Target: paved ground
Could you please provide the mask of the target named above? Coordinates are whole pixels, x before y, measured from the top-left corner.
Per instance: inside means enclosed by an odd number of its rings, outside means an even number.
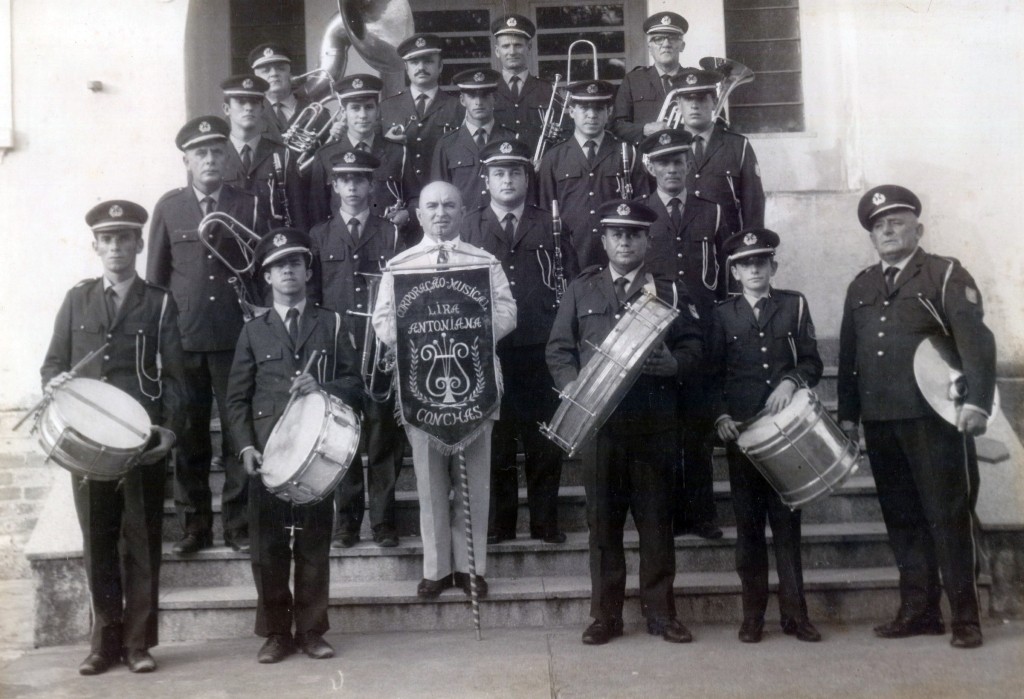
[[[868,625],[821,627],[826,639],[820,644],[803,644],[773,629],[758,646],[739,644],[733,626],[695,626],[696,643],[675,647],[634,628],[605,647],[584,647],[579,641],[580,629],[485,629],[482,642],[471,632],[430,632],[327,636],[339,651],[336,658],[322,662],[295,655],[279,665],[261,666],[254,659],[260,640],[253,638],[161,646],[153,651],[161,669],[153,675],[133,676],[121,665],[101,677],[81,678],[75,669],[88,650],[80,646],[33,650],[0,667],[0,698],[9,699],[24,697],[106,697],[160,699],[243,697],[381,697],[392,699],[419,697],[560,697],[759,697],[924,697],[928,699],[1020,696],[1024,680],[1024,622],[986,624],[986,645],[979,650],[959,651],[949,647],[948,638],[924,637],[895,641],[874,640]]]

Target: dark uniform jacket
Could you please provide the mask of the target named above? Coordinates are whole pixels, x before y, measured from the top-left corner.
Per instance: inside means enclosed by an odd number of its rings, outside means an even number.
[[[785,379],[791,379],[800,387],[814,387],[818,382],[823,372],[823,363],[818,353],[813,324],[806,300],[799,292],[772,288],[758,322],[750,304],[742,294],[721,302],[714,309],[708,353],[711,379],[712,418],[727,414],[737,421],[748,420],[763,408],[771,392]]]
[[[643,125],[656,120],[666,97],[663,81],[655,66],[639,66],[625,75],[617,90],[612,119],[611,130],[621,139],[637,146],[643,138]]]
[[[435,97],[427,106],[423,119],[418,119],[410,89],[383,100],[380,105],[382,129],[385,134],[392,126],[399,125],[404,128],[407,139],[407,170],[416,183],[416,195],[430,180],[431,159],[436,145],[441,136],[459,128],[463,121],[464,111],[458,99],[439,89]],[[407,195],[410,200],[415,197]]]
[[[56,318],[53,335],[41,370],[42,386],[61,373],[69,370],[89,353],[109,343],[103,354],[80,369],[77,376],[102,380],[132,396],[145,408],[153,424],[164,426],[179,435],[183,426],[185,397],[182,379],[182,353],[176,305],[167,291],[136,277],[112,322],[108,315],[102,278],[85,280],[68,291]],[[156,364],[159,351],[162,373]]]
[[[263,133],[258,143],[249,169],[244,173],[239,153],[230,141],[227,146],[223,177],[224,183],[255,196],[259,199],[261,212],[270,216],[269,222],[272,227],[285,226],[283,207],[273,203],[272,178],[277,178],[273,155],[277,154],[280,158],[285,191],[291,218],[291,226],[303,230],[308,230],[305,189],[295,164],[296,158],[276,137]]]
[[[388,187],[389,180],[397,187],[405,202],[418,196],[419,190],[415,179],[407,177],[403,170],[405,162],[405,149],[402,145],[388,141],[379,134],[375,134],[370,150],[371,154],[380,160],[381,165],[372,175],[372,183],[370,195],[370,210],[373,215],[383,217],[386,211],[397,200]],[[347,136],[343,135],[340,140],[318,150],[309,172],[309,219],[311,227],[337,216],[340,209],[340,199],[332,187],[331,159],[337,154],[353,148]],[[415,219],[414,212],[409,213]]]
[[[948,328],[959,352],[969,393],[966,402],[991,412],[995,382],[995,346],[993,334],[984,323],[982,299],[974,280],[957,260],[930,254],[919,248],[898,275],[895,292],[888,294],[880,262],[863,270],[848,286],[841,329],[838,384],[839,420],[901,420],[935,415],[918,389],[914,378],[913,357],[919,343],[927,337],[944,335],[943,324]]]
[[[311,232],[314,275],[310,298],[346,315],[346,322],[352,332],[357,350],[362,351],[367,317],[350,315],[346,312],[371,313],[366,273],[379,276],[388,260],[403,249],[397,241],[396,229],[391,223],[371,214],[357,241],[353,241],[345,219],[337,216],[329,221],[316,225]]]
[[[747,228],[764,228],[765,197],[756,156],[747,138],[718,123],[713,129],[709,142],[705,144],[703,158],[697,163],[694,155],[694,164],[687,176],[686,189],[696,197],[710,203],[722,206],[724,235],[728,235]]]
[[[242,325],[242,314],[236,293],[227,280],[234,275],[198,238],[198,225],[203,216],[194,191],[190,186],[170,191],[162,197],[154,208],[148,248],[147,276],[156,284],[170,289],[179,310],[179,326],[184,350],[198,352],[229,351],[234,348]],[[259,216],[257,198],[224,184],[215,210],[227,213],[261,236],[265,231],[265,221]],[[211,226],[208,238],[220,253],[237,268],[243,265],[238,246],[223,226]]]
[[[618,198],[618,178],[622,173],[621,141],[606,131],[591,166],[588,162],[584,150],[574,135],[546,152],[538,169],[539,206],[550,211],[552,199],[558,200],[564,233],[570,235],[581,267],[607,263],[607,258],[600,241],[600,217],[597,213],[598,206],[611,199]],[[634,167],[632,181],[634,187],[638,187],[643,179]]]
[[[499,221],[490,205],[483,206],[468,214],[463,224],[462,239],[494,255],[501,263],[509,281],[517,309],[517,323],[514,331],[499,342],[499,348],[547,344],[556,311],[553,270],[554,266],[554,243],[551,214],[537,207],[527,204],[515,232],[514,241],[507,238],[503,224]],[[567,282],[572,280],[578,272],[575,251],[564,236],[561,245],[564,272]]]
[[[683,204],[681,229],[675,231],[668,210],[657,193],[637,198],[657,213],[658,217],[649,230],[649,243],[645,262],[655,275],[682,282],[690,294],[701,318],[703,327],[709,327],[714,303],[725,297],[724,275],[726,271],[720,250],[725,237],[722,231],[722,207],[691,197],[685,191],[681,198]]]
[[[678,374],[674,378],[641,374],[610,418],[608,424],[626,424],[635,432],[650,433],[675,429],[677,396],[679,383],[700,367],[703,351],[702,333],[696,319],[686,308],[690,302],[684,287],[667,280],[655,280],[643,265],[626,292],[628,302],[637,299],[645,286],[654,285],[658,298],[683,310],[670,327],[665,343],[678,362]],[[556,315],[546,350],[547,363],[556,386],[560,390],[577,377],[581,368],[594,358],[595,352],[623,315],[616,297],[610,271],[607,267],[596,266],[584,270],[569,286]]]
[[[274,309],[246,323],[238,340],[227,389],[227,408],[232,434],[239,451],[251,445],[262,452],[275,422],[283,412],[290,398],[289,389],[294,377],[303,370],[312,351],[317,350],[324,353],[314,363],[309,371],[327,392],[336,396],[358,413],[362,406],[362,385],[357,358],[349,338],[349,330],[344,317],[308,302],[301,316],[298,346],[293,346],[284,322]]]
[[[542,131],[542,120],[549,104],[552,92],[552,85],[548,82],[528,74],[526,82],[520,85],[520,93],[518,99],[514,99],[505,79],[500,80],[497,88],[494,93],[495,97],[494,117],[497,123],[517,135],[517,139],[529,145],[533,154]]]
[[[459,129],[444,136],[438,141],[433,154],[430,172],[430,180],[444,180],[456,186],[462,194],[464,207],[470,211],[490,201],[486,185],[482,177],[484,166],[480,163],[479,154],[481,149],[473,138],[476,128],[463,123]],[[511,140],[516,135],[495,122],[488,134],[488,142],[498,140]]]

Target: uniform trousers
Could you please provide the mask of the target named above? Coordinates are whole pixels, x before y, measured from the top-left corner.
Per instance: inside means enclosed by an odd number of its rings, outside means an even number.
[[[166,459],[155,464],[134,466],[120,481],[102,481],[72,476],[74,502],[83,537],[83,559],[90,590],[92,611],[91,650],[112,657],[120,656],[122,648],[144,650],[157,645],[159,573],[162,553],[161,538]]]
[[[310,505],[292,505],[269,492],[258,475],[249,478],[249,510],[252,571],[258,594],[255,633],[260,636],[275,634],[290,635],[294,624],[296,639],[310,632],[323,635],[328,629],[329,560],[333,515],[333,499],[329,497]],[[294,596],[289,586],[292,562],[294,560]],[[294,524],[294,541],[290,530]]]
[[[406,426],[406,431],[412,448],[420,511],[420,527],[424,551],[424,578],[439,581],[454,571],[469,572],[468,553],[465,531],[465,513],[460,482],[458,454],[444,455],[431,443],[427,434],[418,429]],[[464,450],[468,477],[476,575],[486,574],[487,530],[489,502],[492,420],[487,420],[481,432]]]
[[[395,528],[395,487],[404,456],[406,441],[394,415],[395,400],[393,396],[386,401],[378,402],[368,398],[364,400],[364,415],[359,452],[368,455],[365,478],[360,458],[355,460],[335,490],[335,499],[338,515],[337,531],[359,534],[364,515],[366,494],[368,489],[370,523],[375,532],[381,527]]]
[[[900,573],[901,615],[907,618],[923,616],[940,617],[940,570],[950,605],[953,624],[978,624],[979,604],[976,582],[975,528],[973,515],[979,482],[974,442],[937,416],[914,419],[864,422],[867,450],[889,539]]]
[[[741,580],[743,619],[763,619],[769,596],[769,562],[765,528],[766,520],[771,527],[777,572],[779,580],[778,591],[781,620],[803,621],[808,617],[804,593],[800,545],[801,529],[801,512],[787,507],[768,482],[733,441],[727,447],[731,493],[737,524],[736,569]]]
[[[713,423],[707,417],[688,415],[679,419],[678,452],[682,454],[682,459],[676,459],[673,499],[674,503],[673,524],[675,534],[682,533],[698,525],[715,523],[717,519],[713,488]]]
[[[501,409],[501,417],[494,426],[492,442],[491,503],[490,533],[511,537],[517,529],[518,494],[517,437],[522,440],[525,458],[524,468],[530,517],[530,536],[541,538],[559,533],[557,503],[561,475],[562,457],[560,448],[540,433],[539,423],[550,421],[559,404],[546,363],[544,345],[498,349],[504,379],[504,392]]]
[[[644,617],[664,619],[676,617],[673,589],[675,573],[675,558],[670,499],[676,440],[674,430],[640,434],[626,425],[604,425],[598,433],[591,458],[585,458],[584,480],[590,546],[591,616],[603,622],[622,618],[627,573],[623,542],[623,534],[627,513],[631,511],[639,536],[639,579],[641,610]]]
[[[216,398],[222,428],[225,478],[222,496],[222,518],[226,541],[247,536],[248,523],[246,502],[248,490],[247,477],[239,460],[227,428],[229,421],[226,411],[226,390],[234,352],[186,352],[184,354],[184,375],[187,394],[185,428],[178,441],[174,483],[175,502],[179,520],[184,532],[206,537],[212,532],[212,494],[209,483],[211,456],[210,423],[212,400]]]

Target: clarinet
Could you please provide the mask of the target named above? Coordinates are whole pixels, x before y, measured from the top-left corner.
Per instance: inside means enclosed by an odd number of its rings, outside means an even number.
[[[622,175],[617,176],[619,187],[619,191],[622,198],[628,200],[633,198],[633,187],[630,181],[630,173],[632,169],[632,154],[630,145],[626,142],[622,142],[621,147]]]
[[[558,200],[552,200],[551,204],[552,218],[552,230],[554,242],[553,263],[553,282],[556,306],[560,305],[567,286],[561,245],[562,223],[559,211]]]
[[[285,226],[292,227],[293,223],[287,194],[284,167],[279,153],[273,153],[274,172],[270,177],[271,197],[270,201],[272,218],[283,221]]]

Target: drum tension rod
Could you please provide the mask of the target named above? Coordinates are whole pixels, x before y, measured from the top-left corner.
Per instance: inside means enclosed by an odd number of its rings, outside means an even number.
[[[606,358],[621,369],[627,371],[629,367],[619,361],[602,349],[588,340],[586,340],[587,344],[597,352]]]
[[[595,413],[590,411],[584,406],[578,402],[573,399],[570,395],[557,390],[559,389],[554,389],[559,395],[560,399],[565,399],[572,403],[588,414],[589,416],[594,417]]]

